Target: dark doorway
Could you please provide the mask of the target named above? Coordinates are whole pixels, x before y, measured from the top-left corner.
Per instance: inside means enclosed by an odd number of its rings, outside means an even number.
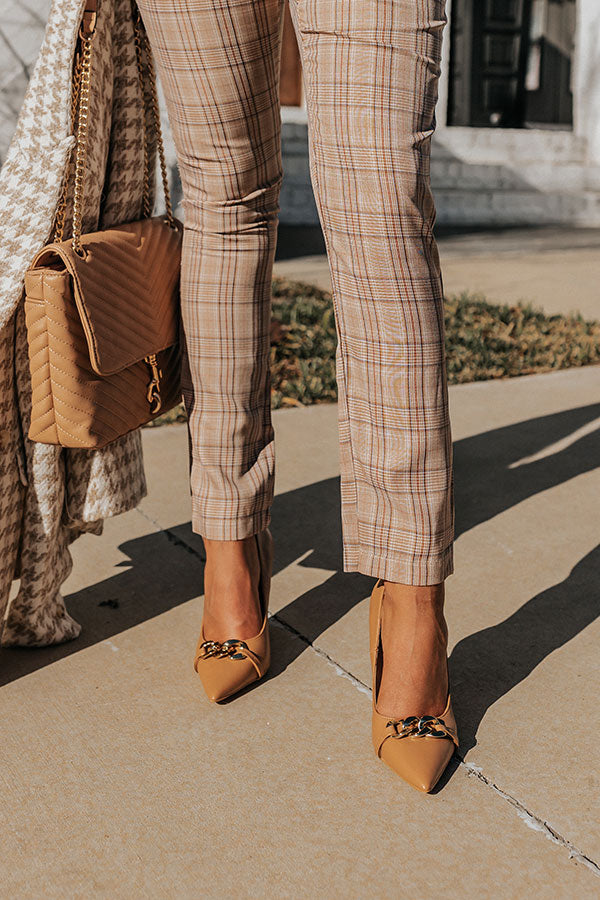
[[[525,81],[525,124],[569,126],[573,123],[572,64],[575,40],[576,0],[533,0]]]
[[[569,127],[572,121],[571,64],[573,55],[575,20],[575,0],[453,0],[452,9],[449,108],[449,124],[485,127]]]

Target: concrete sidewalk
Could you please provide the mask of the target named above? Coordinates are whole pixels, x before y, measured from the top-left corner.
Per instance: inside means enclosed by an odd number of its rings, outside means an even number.
[[[464,292],[481,293],[491,302],[505,303],[530,302],[550,314],[579,312],[587,319],[600,319],[600,230],[557,227],[454,233],[442,233],[438,240],[445,292],[447,296]],[[274,269],[275,275],[314,284],[325,290],[332,290],[327,258],[323,253],[308,256],[277,259]],[[293,243],[292,229],[282,230],[282,251],[287,256],[288,245]]]
[[[451,404],[455,444],[457,519],[456,571],[448,582],[452,690],[461,738],[460,754],[433,795],[418,794],[375,759],[371,748],[367,610],[373,578],[341,572],[336,405],[276,411],[277,491],[272,523],[276,552],[271,604],[274,657],[269,680],[219,708],[206,701],[191,663],[201,617],[203,555],[201,539],[190,530],[185,425],[145,430],[144,439],[150,494],[137,510],[106,523],[103,536],[86,536],[74,545],[75,568],[67,584],[68,607],[84,628],[74,643],[46,650],[4,650],[0,655],[2,722],[2,896],[20,898],[220,898],[225,893],[243,897],[446,898],[596,898],[600,889],[598,696],[600,631],[598,517],[600,435],[599,368],[452,387]]]

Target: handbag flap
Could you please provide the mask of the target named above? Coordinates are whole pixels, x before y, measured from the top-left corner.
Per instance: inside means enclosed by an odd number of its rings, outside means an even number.
[[[101,376],[112,375],[150,355],[158,353],[177,343],[179,323],[179,301],[178,297],[183,224],[175,218],[176,228],[169,227],[166,217],[156,216],[82,235],[81,245],[85,252],[81,257],[73,249],[70,241],[47,245],[35,256],[30,270],[50,265],[55,269],[58,256],[73,279],[73,294],[86,336],[92,368]]]

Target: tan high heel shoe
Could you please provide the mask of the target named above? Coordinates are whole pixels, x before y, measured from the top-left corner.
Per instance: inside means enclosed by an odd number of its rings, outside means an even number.
[[[261,629],[257,635],[245,640],[232,638],[223,642],[206,640],[203,620],[194,658],[194,669],[199,675],[208,698],[214,702],[222,701],[263,677],[270,666],[270,646],[268,612],[273,556],[273,537],[268,527],[255,535],[257,544],[260,567],[259,592],[263,622]]]
[[[376,755],[413,787],[425,792],[431,791],[441,776],[459,743],[456,723],[452,709],[450,689],[444,711],[438,716],[411,716],[401,719],[394,719],[380,714],[377,709],[377,698],[381,675],[380,655],[381,643],[381,616],[384,594],[384,581],[379,578],[372,591],[370,603],[370,647],[373,683],[372,722],[372,739]]]

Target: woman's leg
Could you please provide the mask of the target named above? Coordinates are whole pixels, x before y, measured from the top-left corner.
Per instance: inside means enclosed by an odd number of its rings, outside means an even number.
[[[453,570],[453,506],[452,455],[444,349],[444,309],[438,253],[432,232],[435,212],[429,182],[430,139],[434,130],[445,0],[289,0],[301,54],[309,125],[310,170],[331,269],[338,337],[337,372],[339,400],[344,571],[360,571],[386,580],[387,613],[383,624],[384,674],[380,695],[383,713],[405,705],[402,711],[441,711],[445,702],[445,622],[443,618],[443,581]]]
[[[182,180],[185,227],[182,254],[181,303],[189,369],[184,387],[191,436],[193,529],[209,539],[236,540],[252,535],[269,524],[273,494],[274,448],[269,386],[270,315],[272,266],[275,252],[281,178],[280,124],[278,78],[282,0],[138,0],[164,90]]]
[[[247,609],[252,568],[252,591],[257,605],[257,555],[253,534],[268,526],[274,490],[275,452],[271,415],[269,365],[272,266],[275,252],[282,172],[280,142],[279,71],[283,0],[139,0],[139,6],[149,37],[164,92],[182,180],[185,227],[182,256],[181,303],[187,352],[184,364],[184,395],[189,419],[193,531],[204,536],[207,553],[205,576],[205,632],[215,639],[229,638],[232,626],[240,638],[255,635],[259,611]]]

